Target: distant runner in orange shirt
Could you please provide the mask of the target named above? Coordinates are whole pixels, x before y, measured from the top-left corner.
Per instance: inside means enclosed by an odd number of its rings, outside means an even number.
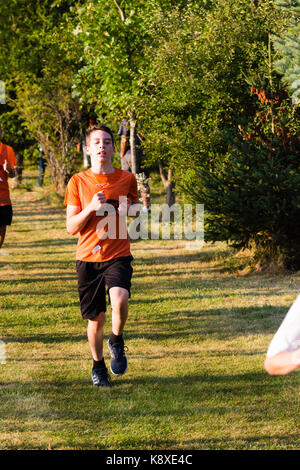
[[[128,315],[128,300],[130,296],[131,278],[132,274],[130,246],[127,230],[120,230],[121,206],[126,212],[131,204],[138,202],[137,182],[134,175],[129,172],[112,167],[112,156],[115,150],[112,131],[106,126],[93,126],[86,131],[86,149],[91,158],[91,168],[75,175],[71,178],[68,184],[65,197],[65,204],[67,208],[67,230],[71,235],[79,234],[76,255],[76,263],[78,279],[78,287],[82,317],[88,320],[87,335],[93,359],[92,381],[95,386],[110,388],[111,384],[103,356],[103,329],[105,321],[106,303],[106,286],[107,286],[112,309],[112,331],[108,341],[111,358],[110,370],[115,375],[120,375],[125,373],[127,369],[127,360],[124,349],[123,331]],[[100,222],[111,219],[114,223],[115,229],[114,234],[109,233],[109,228]]]
[[[12,148],[11,147],[0,142],[0,250],[3,245],[6,233],[6,229],[7,225],[11,225],[13,212],[9,192],[8,177],[13,178],[15,174],[16,159]],[[2,135],[2,130],[0,126],[0,139]]]

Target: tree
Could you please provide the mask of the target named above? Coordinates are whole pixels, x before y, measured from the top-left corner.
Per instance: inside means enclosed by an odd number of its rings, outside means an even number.
[[[290,20],[288,26],[280,36],[274,36],[274,43],[280,57],[277,62],[277,68],[283,75],[284,80],[293,94],[293,100],[294,104],[300,104],[300,20],[300,0],[276,0],[276,4],[285,12],[288,12],[290,16]]]
[[[153,38],[150,63],[149,98],[145,104],[150,116],[147,132],[151,137],[152,158],[163,158],[165,167],[171,167],[185,194],[190,196],[194,202],[204,203],[206,211],[206,239],[211,240],[225,240],[237,247],[254,246],[256,259],[260,257],[265,260],[282,255],[289,266],[299,263],[293,246],[299,249],[297,234],[291,230],[292,219],[297,213],[298,198],[294,184],[299,182],[297,165],[299,116],[290,105],[273,65],[275,57],[270,38],[272,33],[282,34],[290,16],[279,11],[271,1],[252,2],[244,1],[218,0],[214,5],[193,7],[184,10],[175,9],[167,15],[158,15],[150,25],[150,32]],[[281,201],[285,200],[283,210],[276,210]]]
[[[79,139],[79,125],[82,112],[77,101],[72,96],[72,77],[81,55],[78,54],[79,45],[75,48],[66,47],[73,29],[69,27],[72,19],[70,12],[70,7],[77,2],[72,0],[53,1],[49,0],[41,3],[13,0],[2,9],[0,17],[1,31],[7,43],[0,46],[1,70],[6,81],[8,93],[8,101],[18,114],[18,118],[23,121],[31,136],[42,146],[48,161],[52,180],[58,192],[63,194],[66,183],[73,172],[76,152],[76,144]],[[27,15],[29,9],[31,16]]]
[[[76,145],[79,140],[79,125],[81,118],[81,113],[78,103],[71,96],[72,74],[65,69],[62,73],[57,73],[56,77],[52,76],[45,76],[35,82],[31,77],[30,81],[23,78],[22,82],[16,85],[17,97],[15,104],[17,110],[20,116],[22,116],[30,133],[42,147],[44,153],[48,162],[52,182],[57,192],[62,195],[64,194],[66,185],[68,181],[74,172],[74,168],[76,153]]]
[[[1,127],[3,130],[3,141],[13,148],[17,162],[16,171],[16,175],[12,182],[13,186],[16,187],[20,186],[22,182],[22,176],[24,160],[24,153],[27,148],[34,149],[35,141],[28,133],[25,128],[24,121],[20,117],[16,109],[6,104],[0,107],[1,115],[0,113]]]
[[[78,9],[78,23],[76,32],[84,46],[83,60],[84,64],[78,73],[74,83],[74,96],[78,97],[82,103],[93,103],[100,119],[112,120],[113,122],[120,121],[120,116],[125,117],[129,120],[130,132],[131,167],[134,174],[140,171],[137,159],[136,142],[135,136],[139,119],[144,116],[141,112],[144,108],[145,81],[149,69],[148,56],[146,59],[146,51],[152,40],[146,19],[151,17],[156,9],[164,11],[176,4],[185,5],[185,1],[165,0],[158,1],[152,0],[145,0],[141,1],[133,0],[128,1],[120,0],[103,0],[99,2],[89,3],[87,7]],[[139,173],[140,188],[142,193],[143,181],[143,173]],[[172,184],[166,186],[171,189]]]
[[[96,113],[101,117],[116,119],[116,115],[125,116],[129,119],[130,127],[130,142],[132,161],[132,171],[136,174],[136,157],[134,136],[143,89],[140,85],[140,69],[147,67],[143,52],[149,36],[143,25],[143,13],[148,3],[144,1],[140,2],[132,0],[128,2],[113,0],[103,0],[99,2],[90,3],[78,9],[78,24],[76,30],[76,35],[83,43],[84,48],[83,57],[83,65],[80,69],[74,82],[73,96],[79,97],[81,102],[94,104]]]
[[[192,184],[198,184],[200,168],[213,168],[216,172],[226,157],[228,144],[224,128],[237,126],[244,118],[252,119],[257,109],[257,103],[250,94],[246,78],[250,76],[255,84],[264,86],[268,56],[268,29],[281,30],[284,19],[269,0],[257,3],[244,0],[219,0],[215,2],[199,2],[187,4],[185,8],[174,8],[167,13],[158,10],[148,22],[148,31],[152,38],[151,45],[147,51],[150,70],[147,74],[147,92],[145,96],[145,131],[149,137],[146,143],[151,162],[160,159],[167,171],[171,169],[173,173],[173,181],[182,182],[187,179]]]
[[[254,248],[254,261],[263,266],[279,263],[290,269],[300,269],[300,196],[299,192],[300,176],[300,168],[298,156],[300,151],[300,142],[298,133],[300,113],[292,109],[287,92],[283,91],[271,95],[252,87],[252,92],[256,94],[260,103],[260,109],[252,122],[246,123],[236,131],[231,131],[228,140],[230,144],[227,157],[219,171],[200,171],[198,187],[194,188],[187,185],[183,188],[193,201],[204,203],[206,212],[205,237],[208,241],[224,240],[238,249]],[[273,108],[271,113],[270,106],[271,102]]]

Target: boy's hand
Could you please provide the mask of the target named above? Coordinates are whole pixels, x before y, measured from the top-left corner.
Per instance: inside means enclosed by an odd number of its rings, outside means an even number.
[[[100,191],[96,193],[95,193],[90,204],[93,211],[97,211],[100,210],[101,206],[106,202],[106,198],[104,192],[105,191]]]
[[[119,207],[118,206],[118,211],[119,215],[124,217],[125,216],[128,214],[128,211],[131,205],[131,201],[129,199],[125,198],[125,199],[121,201]]]
[[[5,161],[3,165],[3,170],[7,173],[9,177],[13,177],[15,176],[15,172],[13,168],[12,170],[10,163],[5,159]]]
[[[7,160],[6,158],[3,165],[4,172],[5,171],[7,173],[11,173],[12,169],[10,164]]]

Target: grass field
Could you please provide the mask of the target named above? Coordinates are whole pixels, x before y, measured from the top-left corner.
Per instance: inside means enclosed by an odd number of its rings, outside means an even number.
[[[128,348],[129,370],[123,377],[113,378],[114,386],[110,391],[92,387],[90,376],[92,365],[86,335],[86,324],[80,316],[75,271],[75,255],[76,237],[69,236],[65,229],[65,211],[63,207],[52,207],[42,198],[43,190],[33,187],[33,191],[13,190],[14,220],[8,231],[4,248],[9,255],[0,257],[0,339],[6,343],[6,364],[0,364],[0,449],[299,449],[299,376],[297,372],[285,377],[270,377],[262,370],[265,352],[274,333],[299,291],[300,281],[299,273],[288,275],[239,274],[241,259],[223,244],[207,245],[200,251],[185,251],[185,241],[141,241],[133,243],[134,267],[133,290],[125,338]],[[110,331],[110,311],[108,311],[105,339]],[[33,184],[32,175],[28,173],[24,183]],[[107,345],[105,341],[105,358],[109,364]]]

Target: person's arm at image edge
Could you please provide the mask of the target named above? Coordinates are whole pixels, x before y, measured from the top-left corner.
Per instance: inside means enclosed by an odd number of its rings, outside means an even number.
[[[264,367],[267,372],[271,375],[285,375],[289,373],[294,371],[300,367],[300,349],[292,351],[287,351],[281,352],[273,356],[269,357],[267,356],[264,363]]]

